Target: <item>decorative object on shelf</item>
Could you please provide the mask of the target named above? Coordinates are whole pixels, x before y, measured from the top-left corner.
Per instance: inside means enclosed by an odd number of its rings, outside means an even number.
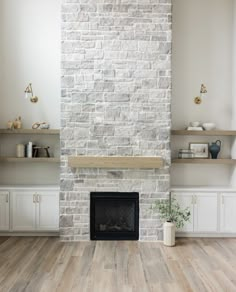
[[[207,143],[195,142],[197,143],[189,143],[189,149],[193,151],[194,153],[194,158],[205,158],[205,159],[209,158],[209,144]]]
[[[192,131],[203,131],[203,129],[200,122],[190,122],[189,127],[188,125],[187,130]]]
[[[195,158],[194,157],[194,152],[192,150],[188,149],[180,149],[178,154],[178,158],[183,159]]]
[[[14,128],[14,124],[12,120],[11,122],[10,119],[7,123],[7,129],[13,129]]]
[[[181,209],[181,208],[175,197],[171,197],[171,192],[169,195],[169,199],[165,200],[166,199],[161,199],[155,202],[155,204],[150,208],[159,215],[161,220],[165,221],[163,225],[164,241],[163,240],[164,245],[169,246],[174,246],[175,244],[175,234],[176,228],[182,228],[186,222],[190,220],[190,208]]]
[[[25,155],[29,158],[32,158],[33,146],[32,142],[28,142],[28,144],[26,146],[26,154],[28,155]]]
[[[48,157],[50,157],[49,150],[47,149],[51,148],[49,146],[45,147],[38,146],[34,145],[33,148],[33,157],[43,157],[39,155],[40,150],[44,150],[46,153],[46,157],[50,158]]]
[[[36,122],[32,125],[32,129],[39,129],[37,128],[44,129],[49,129],[50,128],[50,124],[49,124],[45,122],[40,122],[42,123],[38,122]]]
[[[209,149],[212,159],[217,159],[219,153],[221,149],[221,141],[219,140],[215,141],[217,142],[212,142],[212,143],[209,148]]]
[[[194,103],[198,105],[200,105],[202,102],[202,100],[205,96],[206,98],[207,90],[207,89],[205,85],[203,84],[201,84],[200,94],[201,95],[194,98]]]
[[[201,127],[187,127],[187,130],[190,131],[203,131],[203,128]]]
[[[13,128],[16,129],[17,129],[18,123],[17,119],[16,118],[14,122],[13,120]]]
[[[33,103],[37,103],[38,101],[38,97],[33,94],[32,83],[29,83],[29,84],[26,88],[24,92],[25,92],[25,97],[27,100],[30,94],[30,101]]]
[[[13,123],[14,130],[15,129],[21,129],[22,127],[22,121],[20,115],[18,118],[17,117]]]
[[[216,127],[215,123],[211,123],[210,122],[206,123],[203,123],[202,125],[204,129],[204,130],[209,131],[214,130]]]
[[[48,123],[44,122],[42,124],[41,122],[40,129],[49,129],[50,127],[50,125]]]
[[[190,122],[190,126],[193,127],[200,127],[201,125],[201,123],[197,121],[198,122]]]
[[[16,147],[16,156],[17,158],[21,158],[25,157],[25,145],[23,144],[17,144]]]

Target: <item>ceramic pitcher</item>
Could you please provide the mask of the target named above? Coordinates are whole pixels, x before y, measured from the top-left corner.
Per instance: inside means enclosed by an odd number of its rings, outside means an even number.
[[[221,149],[221,141],[219,140],[215,141],[217,142],[212,142],[211,147],[210,145],[209,149],[212,159],[217,159],[219,153]]]

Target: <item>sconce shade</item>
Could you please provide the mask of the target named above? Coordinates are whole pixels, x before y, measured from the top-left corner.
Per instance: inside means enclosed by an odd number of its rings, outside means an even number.
[[[38,97],[36,96],[34,96],[33,92],[32,85],[30,82],[29,85],[26,87],[25,92],[25,96],[26,100],[29,96],[30,95],[31,95],[30,97],[30,101],[33,103],[37,103],[38,101]]]
[[[194,98],[194,103],[198,105],[200,105],[205,97],[207,96],[207,89],[205,85],[203,84],[201,84],[200,94],[201,95]]]

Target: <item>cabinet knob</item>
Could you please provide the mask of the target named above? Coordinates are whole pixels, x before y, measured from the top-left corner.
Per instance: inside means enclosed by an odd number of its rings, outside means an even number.
[[[33,197],[33,203],[36,203],[36,194],[34,194]]]
[[[37,202],[40,203],[40,196],[41,195],[37,194]]]
[[[6,194],[6,203],[10,202],[9,201],[9,196],[10,195]]]

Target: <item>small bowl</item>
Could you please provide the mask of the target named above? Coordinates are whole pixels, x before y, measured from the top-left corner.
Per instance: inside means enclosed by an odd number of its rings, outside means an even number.
[[[202,124],[199,122],[190,122],[190,125],[193,127],[198,127]]]
[[[203,123],[202,125],[205,130],[210,131],[215,129],[216,127],[215,123]]]

